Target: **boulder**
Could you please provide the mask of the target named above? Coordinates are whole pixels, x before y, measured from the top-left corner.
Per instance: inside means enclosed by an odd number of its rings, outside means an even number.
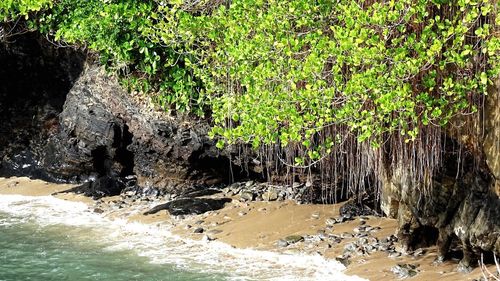
[[[286,243],[290,245],[293,244],[304,241],[304,237],[300,235],[289,235],[283,239]]]
[[[166,210],[172,215],[182,215],[201,214],[210,211],[218,210],[223,208],[226,203],[231,202],[231,199],[227,198],[218,199],[202,198],[184,198],[171,201],[167,203],[159,205],[144,213],[146,215],[154,214],[162,210]]]
[[[376,215],[376,212],[365,204],[362,203],[357,200],[349,200],[341,206],[339,212],[341,216],[346,218],[350,218],[358,216],[371,215]]]
[[[274,201],[278,199],[278,193],[276,189],[274,188],[269,188],[267,191],[262,194],[262,197],[264,201]]]
[[[72,192],[94,198],[95,199],[99,199],[106,196],[114,196],[119,195],[126,185],[120,178],[116,178],[107,176],[103,176],[98,178],[94,180],[88,181],[78,186],[73,188],[59,193],[65,193]]]

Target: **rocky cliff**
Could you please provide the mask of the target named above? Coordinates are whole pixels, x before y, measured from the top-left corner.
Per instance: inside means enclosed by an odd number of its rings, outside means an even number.
[[[97,64],[85,63],[85,53],[76,50],[53,48],[48,42],[33,35],[24,36],[15,44],[3,44],[0,49],[0,57],[2,61],[0,117],[2,117],[0,143],[0,172],[4,175],[25,175],[52,181],[67,181],[80,182],[104,177],[118,179],[117,185],[123,187],[128,178],[133,180],[132,184],[144,189],[153,188],[169,192],[176,192],[193,185],[211,185],[229,181],[229,160],[221,154],[207,136],[209,125],[206,120],[189,117],[174,118],[154,110],[148,102],[125,92],[120,86],[116,78],[108,75]]]

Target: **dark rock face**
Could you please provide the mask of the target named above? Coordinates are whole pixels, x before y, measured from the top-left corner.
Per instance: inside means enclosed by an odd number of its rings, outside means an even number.
[[[60,180],[49,173],[41,166],[39,161],[44,150],[47,138],[58,130],[59,124],[58,115],[62,110],[66,95],[81,72],[85,56],[80,52],[67,48],[57,49],[50,47],[50,43],[34,34],[27,34],[15,38],[15,43],[0,43],[0,174],[5,176],[16,175],[28,175],[47,180],[55,181]]]
[[[430,179],[430,185],[412,181],[411,172],[403,167],[389,167],[386,175],[382,177],[382,209],[386,215],[397,218],[399,227],[398,235],[403,246],[408,249],[426,246],[437,243],[439,254],[436,262],[441,262],[448,256],[452,241],[458,242],[463,252],[463,258],[459,265],[459,270],[467,272],[475,265],[480,254],[486,252],[500,253],[500,203],[499,174],[500,160],[499,155],[500,145],[500,76],[490,88],[483,110],[484,120],[473,124],[481,134],[449,131],[446,141],[449,145],[463,149],[458,153],[448,146],[443,153],[444,160],[442,169]]]
[[[231,202],[231,199],[227,198],[216,199],[206,198],[183,198],[181,199],[174,200],[164,204],[159,205],[144,213],[144,215],[154,214],[162,210],[166,210],[172,215],[180,215],[201,214],[210,211],[218,210],[223,208],[226,203]]]
[[[119,182],[129,175],[135,175],[137,187],[147,190],[160,190],[164,193],[183,193],[188,186],[211,185],[230,181],[230,160],[221,153],[207,135],[210,126],[207,121],[191,117],[173,117],[155,110],[145,96],[134,96],[123,91],[116,78],[109,76],[97,66],[85,63],[85,54],[69,49],[56,49],[46,41],[33,34],[19,36],[14,44],[0,45],[0,133],[0,176],[26,176],[52,181],[79,182],[92,181],[92,186],[100,178],[116,178]]]
[[[82,77],[87,77],[83,74],[68,94],[63,110],[59,117],[61,122],[60,131],[49,140],[46,152],[42,160],[44,165],[50,172],[66,177],[77,174],[90,174],[94,173],[100,176],[109,176],[116,177],[131,174],[133,169],[133,160],[131,152],[126,148],[131,142],[131,136],[125,123],[114,115],[102,100],[107,97],[100,97],[100,91],[82,81]]]
[[[60,117],[60,131],[50,139],[42,163],[51,172],[65,178],[77,174],[117,177],[123,177],[133,174],[137,176],[137,184],[142,187],[153,187],[162,189],[172,193],[180,193],[188,186],[199,184],[212,184],[225,181],[229,175],[228,166],[221,164],[228,159],[221,156],[211,140],[207,138],[208,124],[205,120],[183,120],[170,118],[155,111],[123,91],[116,80],[107,76],[101,69],[95,66],[88,66],[69,93]]]
[[[418,185],[412,185],[403,171],[399,170],[392,182],[400,193],[391,195],[399,199],[398,204],[397,216],[399,228],[398,235],[400,241],[407,250],[428,246],[437,243],[438,247],[438,262],[443,261],[448,255],[452,240],[457,240],[461,246],[464,254],[459,266],[460,271],[468,271],[475,263],[481,252],[492,252],[500,253],[500,199],[493,191],[491,187],[493,182],[488,171],[472,170],[458,179],[452,178],[442,174],[440,178],[434,178],[431,187],[425,187]]]

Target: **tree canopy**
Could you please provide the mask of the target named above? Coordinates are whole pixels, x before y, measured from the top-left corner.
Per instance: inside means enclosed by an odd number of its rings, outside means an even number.
[[[150,94],[162,109],[210,116],[214,126],[211,135],[219,139],[218,146],[246,143],[256,148],[272,145],[297,148],[304,153],[294,153],[293,165],[305,165],[319,160],[349,136],[378,148],[389,136],[396,135],[408,142],[418,140],[424,128],[446,126],[455,117],[476,112],[487,92],[487,86],[500,72],[500,49],[498,5],[497,0],[386,0],[382,1],[364,0],[309,1],[305,0],[205,0],[199,1],[181,0],[147,1],[124,0],[5,0],[0,3],[0,20],[11,25],[21,19],[28,29],[36,30],[62,45],[86,48],[98,54],[102,64],[120,75],[125,86]]]

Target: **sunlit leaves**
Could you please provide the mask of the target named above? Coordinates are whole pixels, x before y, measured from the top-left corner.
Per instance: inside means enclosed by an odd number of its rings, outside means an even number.
[[[19,17],[23,17],[28,20],[30,14],[37,12],[45,8],[51,7],[53,4],[53,0],[2,0],[0,3],[0,20],[7,21],[15,20]]]
[[[211,136],[220,139],[217,144],[219,148],[236,143],[246,143],[257,149],[263,145],[300,146],[307,152],[295,160],[296,164],[302,165],[319,160],[346,136],[333,135],[329,128],[342,126],[346,132],[377,147],[391,134],[400,134],[408,141],[417,140],[422,126],[446,126],[456,115],[473,113],[478,109],[475,103],[485,94],[490,81],[500,73],[500,40],[498,36],[499,17],[493,0],[427,0],[371,1],[357,0],[317,1],[295,0],[236,0],[214,5],[209,0],[190,2],[175,0],[156,1],[114,0],[60,0],[53,7],[50,0],[4,0],[0,5],[0,16],[12,18],[36,14],[33,21],[40,31],[68,43],[88,48],[99,54],[102,63],[121,74],[127,87],[151,93],[154,101],[166,110],[189,111],[202,115],[207,111],[215,124]],[[335,140],[325,144],[326,137]]]
[[[334,3],[325,1],[314,2],[297,0],[277,1],[260,1],[236,0],[229,7],[223,6],[211,14],[193,15],[179,9],[174,17],[187,19],[188,25],[182,26],[159,22],[168,29],[157,28],[157,38],[174,37],[193,44],[187,48],[198,63],[192,65],[195,72],[204,82],[212,103],[215,124],[214,135],[222,136],[230,143],[245,142],[257,147],[266,144],[280,143],[283,147],[298,143],[308,150],[310,160],[317,160],[319,154],[328,152],[317,149],[323,145],[315,141],[315,137],[331,125],[347,124],[360,141],[371,141],[376,147],[386,133],[399,133],[411,141],[418,137],[420,126],[445,125],[457,114],[475,111],[475,106],[468,103],[472,96],[483,94],[490,75],[498,72],[498,39],[491,35],[494,23],[488,22],[475,25],[480,16],[490,16],[493,11],[491,1],[404,1],[378,2],[365,6],[362,1],[342,0]],[[483,66],[490,70],[477,72],[477,55],[485,59]],[[450,15],[444,12],[453,8],[462,12]],[[304,157],[295,161],[303,165]],[[183,28],[191,30],[187,34]],[[433,9],[439,12],[428,13]]]

